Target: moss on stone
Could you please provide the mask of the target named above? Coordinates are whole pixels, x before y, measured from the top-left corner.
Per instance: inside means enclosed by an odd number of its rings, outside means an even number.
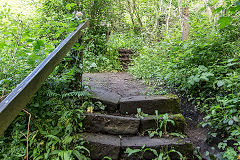
[[[180,121],[185,123],[185,119],[181,113],[177,114],[170,115],[170,118],[175,121]]]
[[[166,94],[168,95],[163,95],[169,98],[175,98],[173,99],[177,98],[178,100],[178,96],[174,94]]]

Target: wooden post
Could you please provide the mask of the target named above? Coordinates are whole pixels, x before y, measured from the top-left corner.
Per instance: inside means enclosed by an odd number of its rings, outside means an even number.
[[[184,7],[182,10],[183,25],[182,40],[185,41],[183,40],[188,40],[189,36],[189,22],[188,24],[189,18],[189,11],[188,7]]]

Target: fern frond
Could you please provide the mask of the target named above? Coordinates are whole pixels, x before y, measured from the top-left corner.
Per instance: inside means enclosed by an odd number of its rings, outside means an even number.
[[[80,98],[81,97],[90,96],[90,93],[86,91],[74,91],[72,92],[66,93],[62,95],[62,98],[71,97],[76,97]]]

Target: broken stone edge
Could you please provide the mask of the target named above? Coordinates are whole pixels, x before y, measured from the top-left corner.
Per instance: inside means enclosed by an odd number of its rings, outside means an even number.
[[[179,113],[180,111],[180,102],[178,97],[176,96],[170,96],[172,97],[164,96],[133,96],[120,98],[122,97],[119,94],[112,92],[107,91],[103,89],[95,87],[92,88],[88,90],[92,94],[91,98],[94,102],[99,101],[106,106],[106,111],[110,112],[111,113],[118,111],[122,114],[136,114],[137,112],[137,108],[141,108],[141,109],[144,113],[151,114],[155,114],[155,110],[158,110],[159,114],[166,113]]]

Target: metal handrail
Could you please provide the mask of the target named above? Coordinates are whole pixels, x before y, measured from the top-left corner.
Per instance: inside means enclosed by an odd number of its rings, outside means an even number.
[[[42,84],[48,77],[52,72],[58,64],[64,58],[67,53],[77,41],[83,34],[82,30],[88,27],[89,23],[89,21],[87,20],[81,24],[65,39],[54,49],[54,51],[49,54],[49,56],[44,59],[26,78],[0,103],[0,135],[3,135],[4,132],[19,113],[26,105],[30,100],[38,89],[40,88]]]

